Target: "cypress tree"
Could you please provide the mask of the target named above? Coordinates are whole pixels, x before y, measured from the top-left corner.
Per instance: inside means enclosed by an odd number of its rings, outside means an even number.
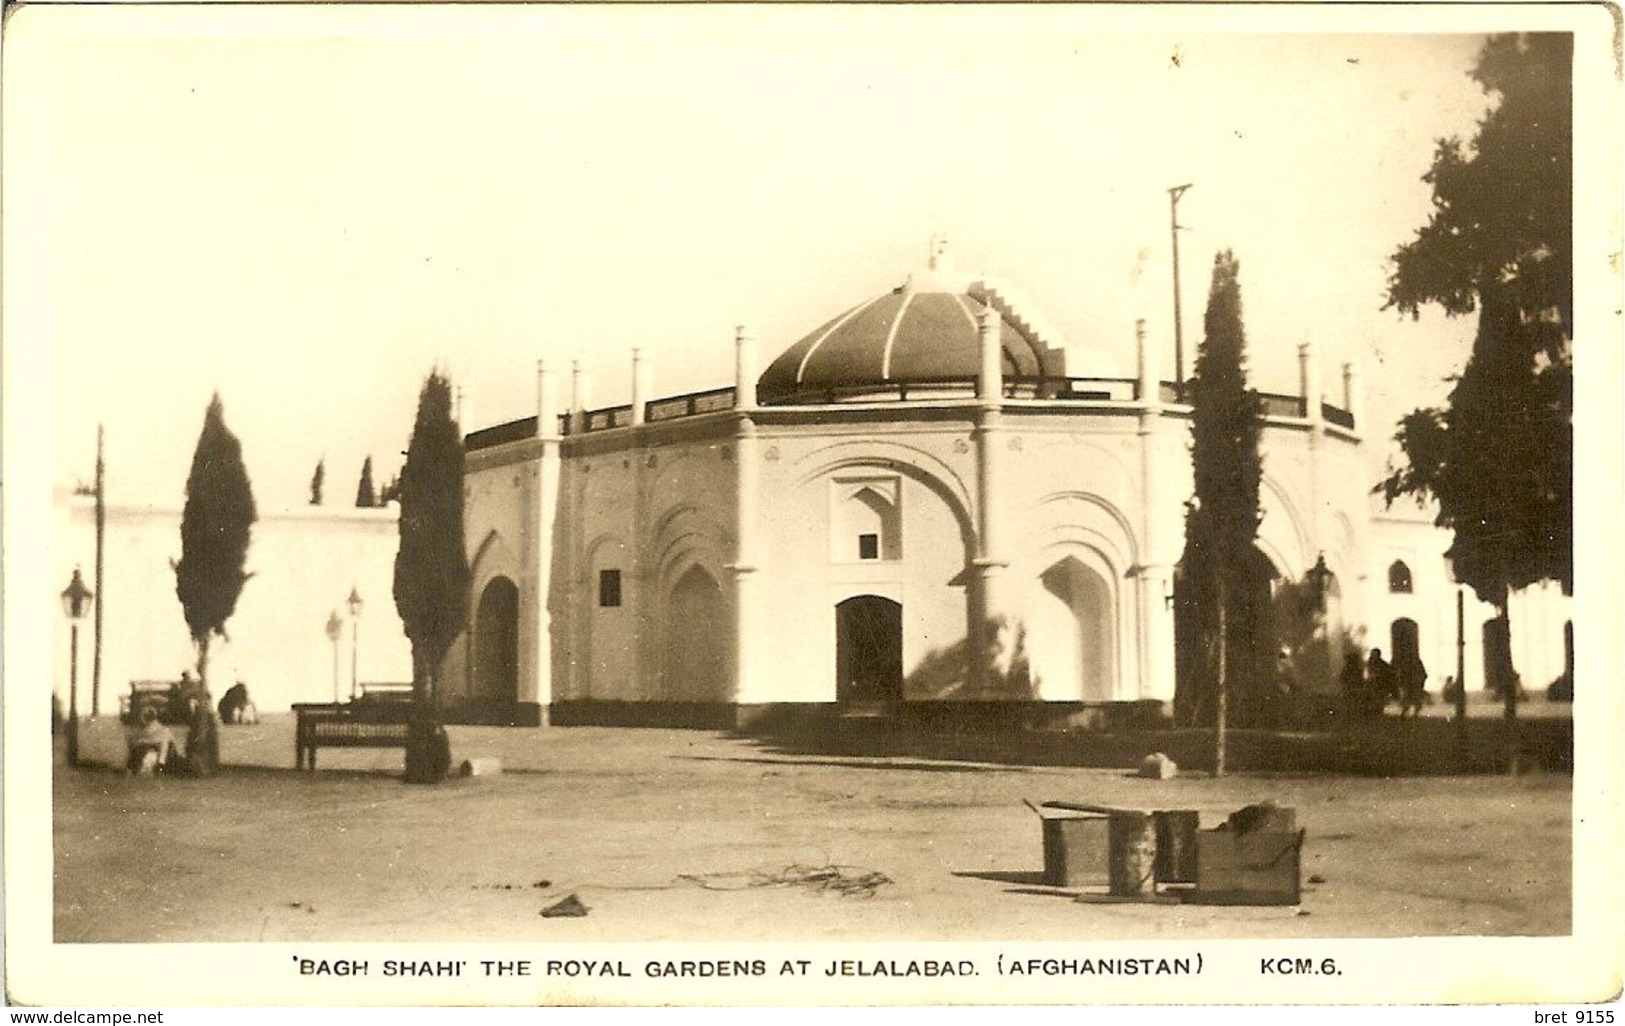
[[[469,571],[464,550],[463,505],[463,451],[460,431],[452,416],[450,381],[436,371],[425,380],[406,460],[399,476],[400,542],[394,569],[393,595],[413,654],[414,697],[417,714],[409,729],[406,772],[408,783],[435,783],[444,778],[450,763],[449,741],[438,716],[437,674],[451,643],[467,626]]]
[[[210,775],[218,765],[218,723],[208,687],[208,658],[212,636],[227,637],[225,628],[249,575],[244,570],[256,509],[239,442],[225,424],[221,399],[215,393],[207,409],[186,485],[186,498],[181,525],[181,559],[173,564],[178,595],[196,652],[200,680],[197,693],[187,697],[193,707],[186,748],[189,770],[199,775]]]
[[[1237,260],[1229,250],[1216,254],[1204,328],[1192,382],[1194,498],[1187,510],[1183,572],[1204,654],[1191,678],[1180,682],[1185,695],[1177,704],[1186,722],[1201,723],[1212,717],[1218,735],[1217,772],[1223,772],[1223,739],[1234,669],[1248,665],[1257,615],[1247,601],[1249,585],[1260,572],[1254,542],[1261,519],[1259,500],[1262,460],[1259,449],[1262,409],[1258,393],[1246,384],[1244,332]]]
[[[360,508],[370,508],[377,505],[376,495],[373,481],[372,462],[370,455],[365,458],[359,481],[355,505]]]

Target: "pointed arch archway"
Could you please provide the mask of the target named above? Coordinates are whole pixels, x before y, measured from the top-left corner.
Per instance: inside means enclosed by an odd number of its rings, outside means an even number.
[[[518,590],[513,581],[504,576],[497,576],[488,581],[481,594],[474,623],[473,665],[471,697],[477,701],[514,702],[518,701]]]
[[[695,563],[678,577],[666,597],[664,689],[668,701],[726,701],[729,684],[729,617],[719,585],[705,569]]]
[[[1027,655],[1037,697],[1048,700],[1106,702],[1115,698],[1117,656],[1112,587],[1100,572],[1069,553],[1049,565],[1040,574],[1032,590],[1026,622]]]

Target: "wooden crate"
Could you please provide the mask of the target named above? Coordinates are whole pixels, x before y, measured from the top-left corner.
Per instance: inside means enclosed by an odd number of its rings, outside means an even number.
[[[1196,887],[1184,895],[1184,901],[1209,904],[1294,905],[1300,901],[1301,852],[1305,833],[1301,830],[1262,829],[1244,833],[1221,828],[1197,833]]]
[[[1059,814],[1046,810],[1041,814],[1044,861],[1044,883],[1050,886],[1070,888],[1107,887],[1109,883],[1108,844],[1108,816],[1071,813]]]

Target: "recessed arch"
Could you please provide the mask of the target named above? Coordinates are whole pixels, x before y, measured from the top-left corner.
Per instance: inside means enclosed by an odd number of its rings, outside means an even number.
[[[731,689],[729,667],[729,618],[720,587],[714,577],[699,564],[691,564],[673,583],[665,598],[663,683],[666,699],[674,701],[727,701]]]
[[[518,701],[518,589],[512,580],[504,576],[490,578],[482,590],[474,621],[473,662],[471,697],[477,701],[514,702]]]
[[[849,598],[836,605],[836,699],[844,703],[888,703],[902,700],[902,607],[900,603],[878,595],[864,594]]]
[[[1038,576],[1031,590],[1025,622],[1027,653],[1033,684],[1040,699],[1106,703],[1115,698],[1118,664],[1114,588],[1097,567],[1088,565],[1071,553],[1052,562]]]

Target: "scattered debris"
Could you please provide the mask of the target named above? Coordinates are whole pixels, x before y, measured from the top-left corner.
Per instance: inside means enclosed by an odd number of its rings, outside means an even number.
[[[460,775],[464,777],[489,776],[500,775],[502,769],[500,760],[493,757],[483,757],[470,759],[463,761],[460,768]]]
[[[539,914],[543,917],[553,918],[562,917],[583,917],[587,915],[589,910],[577,897],[573,892],[554,904],[543,909]]]
[[[1158,779],[1172,779],[1178,774],[1178,765],[1163,752],[1154,752],[1144,758],[1141,762],[1139,768],[1139,776],[1143,778]]]
[[[682,874],[678,878],[711,890],[739,890],[756,887],[800,886],[821,892],[833,892],[845,897],[872,897],[879,888],[892,882],[890,878],[879,872],[858,867],[833,865],[812,866],[796,864],[778,869],[757,869],[734,873]]]
[[[1319,874],[1313,874],[1308,877],[1307,882],[1311,884],[1322,884],[1326,882],[1325,877]]]
[[[551,887],[551,880],[540,880],[533,883],[531,887],[535,889],[545,889]]]

